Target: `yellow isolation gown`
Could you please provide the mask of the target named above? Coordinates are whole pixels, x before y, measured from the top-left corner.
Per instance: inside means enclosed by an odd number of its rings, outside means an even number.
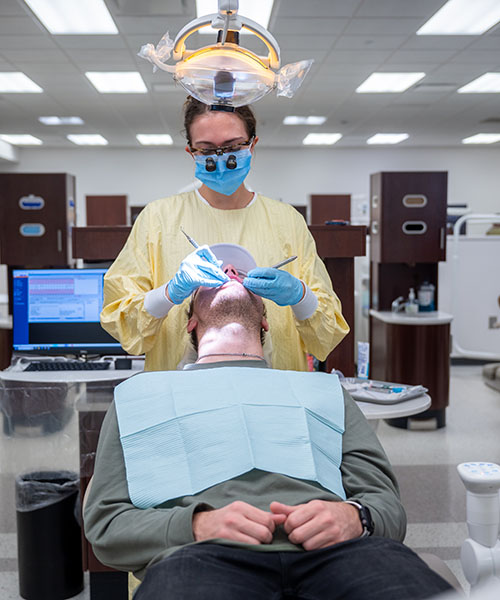
[[[132,355],[146,354],[145,370],[175,370],[190,343],[186,330],[188,298],[182,304],[173,306],[166,316],[160,319],[153,316],[144,309],[144,297],[147,292],[164,284],[172,278],[182,261],[193,249],[181,231],[181,227],[200,244],[235,243],[249,249],[259,267],[268,267],[291,255],[297,255],[297,259],[283,268],[307,284],[318,299],[318,307],[311,317],[302,321],[297,320],[290,306],[281,307],[269,300],[265,300],[272,344],[272,367],[278,369],[307,370],[307,352],[322,361],[350,330],[342,315],[340,301],[333,291],[330,278],[323,263],[316,253],[315,243],[302,216],[292,206],[257,194],[253,202],[245,208],[233,210],[223,210],[215,208],[202,201],[195,190],[151,202],[139,214],[125,245],[105,276],[104,285],[104,306],[101,316],[101,324]]]

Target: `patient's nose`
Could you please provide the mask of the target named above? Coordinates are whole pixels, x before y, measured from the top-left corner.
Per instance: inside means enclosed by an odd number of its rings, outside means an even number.
[[[241,283],[242,281],[236,269],[232,264],[229,264],[225,266],[223,270],[226,275],[231,279],[237,280]]]

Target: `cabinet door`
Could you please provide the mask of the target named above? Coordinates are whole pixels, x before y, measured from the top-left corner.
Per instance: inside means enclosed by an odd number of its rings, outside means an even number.
[[[2,207],[0,256],[3,264],[30,267],[66,266],[72,263],[70,238],[71,229],[75,222],[74,193],[74,177],[66,174],[0,174],[0,200]]]
[[[384,172],[377,178],[372,179],[372,197],[377,196],[378,205],[372,213],[372,227],[380,237],[376,244],[376,257],[381,262],[430,263],[445,260],[447,189],[447,172]]]

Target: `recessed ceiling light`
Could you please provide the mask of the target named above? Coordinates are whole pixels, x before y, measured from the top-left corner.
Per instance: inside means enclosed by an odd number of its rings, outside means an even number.
[[[89,35],[118,34],[119,32],[103,0],[66,0],[24,0],[41,22],[52,35]]]
[[[39,121],[45,125],[53,126],[56,125],[83,125],[84,121],[79,117],[74,116],[70,117],[47,116],[39,117]]]
[[[86,72],[85,75],[100,93],[147,93],[147,89],[141,75],[137,72]]]
[[[495,25],[500,19],[500,3],[496,0],[448,0],[416,33],[419,35],[479,35],[485,32]]]
[[[1,134],[0,139],[8,143],[15,145],[40,145],[43,143],[40,139],[28,134]]]
[[[68,140],[78,145],[107,145],[108,141],[104,137],[99,134],[70,134],[66,136]]]
[[[23,73],[21,72],[0,72],[0,93],[40,93],[44,90]]]
[[[366,144],[397,144],[409,138],[409,134],[405,133],[378,133],[367,139]]]
[[[172,137],[168,134],[137,134],[136,137],[140,144],[145,145],[172,145],[173,143]]]
[[[332,145],[342,138],[342,134],[338,133],[310,133],[303,139],[302,143],[305,145]]]
[[[490,144],[495,143],[500,141],[500,133],[481,133],[462,139],[462,144]]]
[[[425,77],[425,73],[421,72],[374,72],[355,90],[358,93],[400,93],[405,91],[418,81]]]
[[[283,124],[288,125],[321,125],[325,123],[327,117],[321,116],[286,116],[283,121]]]
[[[486,73],[457,90],[458,93],[500,93],[500,73],[496,72],[492,72],[490,73]]]
[[[274,0],[240,0],[239,5],[238,14],[255,21],[267,30],[268,27]],[[196,0],[196,11],[197,17],[213,14],[218,12],[217,3],[215,0]],[[209,25],[199,30],[201,34],[213,34],[216,32]],[[240,33],[245,34],[250,33],[243,28]]]

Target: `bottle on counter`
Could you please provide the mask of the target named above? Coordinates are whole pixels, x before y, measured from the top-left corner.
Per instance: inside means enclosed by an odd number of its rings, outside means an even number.
[[[435,295],[435,286],[427,281],[425,281],[420,286],[418,290],[418,297],[419,311],[424,312],[429,312],[435,310],[435,303],[434,299]]]
[[[414,288],[410,288],[409,294],[408,296],[408,300],[405,305],[405,310],[406,314],[413,315],[418,313],[419,311],[419,306],[415,293]]]

